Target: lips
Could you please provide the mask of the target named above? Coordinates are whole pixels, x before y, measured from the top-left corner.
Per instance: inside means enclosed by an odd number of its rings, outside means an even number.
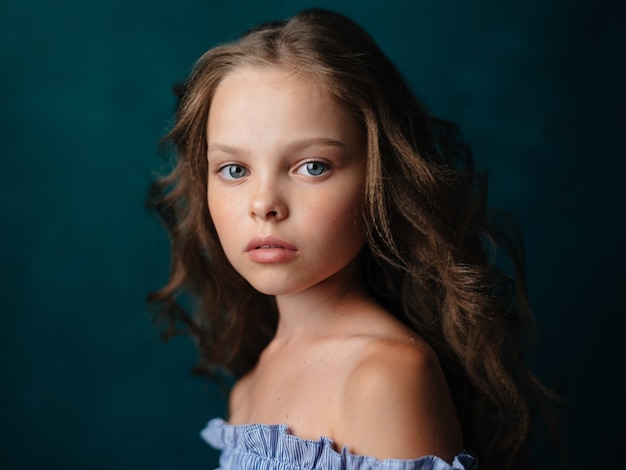
[[[253,250],[266,249],[281,249],[293,251],[297,251],[296,247],[280,239],[273,237],[254,237],[249,243],[246,247],[245,251],[249,252]]]
[[[245,250],[246,254],[251,261],[262,264],[271,264],[287,262],[293,259],[297,253],[296,247],[280,239],[273,237],[254,237],[248,244]]]

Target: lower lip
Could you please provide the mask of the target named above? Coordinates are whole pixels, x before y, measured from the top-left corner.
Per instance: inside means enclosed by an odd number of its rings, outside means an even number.
[[[248,251],[247,254],[249,259],[254,262],[264,264],[270,264],[283,263],[294,259],[296,255],[296,251],[294,250],[282,248],[261,248]]]

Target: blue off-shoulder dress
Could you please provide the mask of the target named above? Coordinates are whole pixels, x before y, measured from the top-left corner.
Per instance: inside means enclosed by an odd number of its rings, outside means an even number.
[[[232,425],[219,418],[211,419],[201,434],[202,438],[213,447],[221,451],[219,470],[303,470],[308,469],[333,470],[474,470],[478,468],[476,459],[472,455],[463,452],[456,456],[451,465],[437,456],[427,456],[416,459],[391,459],[379,460],[373,457],[351,454],[345,446],[340,453],[333,449],[333,440],[323,437],[318,440],[306,440],[290,434],[286,425],[272,425],[258,424]]]

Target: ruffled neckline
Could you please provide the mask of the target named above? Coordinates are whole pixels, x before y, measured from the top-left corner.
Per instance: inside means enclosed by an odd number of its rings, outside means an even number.
[[[220,418],[213,418],[201,432],[201,437],[209,444],[223,453],[222,457],[228,460],[230,454],[238,454],[239,464],[244,461],[251,463],[254,459],[269,460],[285,464],[285,468],[348,470],[372,470],[376,469],[395,470],[477,470],[477,461],[470,453],[462,452],[457,455],[451,465],[438,456],[427,456],[414,459],[389,459],[381,460],[368,456],[353,454],[345,446],[339,453],[333,446],[333,440],[323,436],[319,440],[302,439],[290,433],[287,425],[250,424],[232,425]]]

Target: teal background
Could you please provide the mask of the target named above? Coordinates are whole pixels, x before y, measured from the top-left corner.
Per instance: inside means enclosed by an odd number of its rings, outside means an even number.
[[[529,360],[538,375],[561,392],[572,408],[564,429],[564,442],[575,469],[619,465],[624,441],[624,295],[625,236],[623,198],[625,159],[625,11],[624,2],[564,0],[499,2],[495,1],[253,1],[240,2],[116,0],[0,0],[0,199],[1,203],[0,260],[0,469],[183,469],[213,469],[217,456],[197,436],[207,419],[224,411],[224,400],[213,385],[188,373],[196,357],[190,340],[181,338],[162,345],[144,303],[145,293],[165,281],[169,245],[161,227],[143,210],[144,196],[153,171],[163,165],[157,154],[157,141],[168,126],[175,104],[170,85],[186,76],[193,62],[204,50],[262,20],[286,17],[307,6],[326,6],[348,14],[368,29],[436,114],[458,122],[480,165],[491,170],[491,204],[516,214],[525,230],[531,297],[540,330],[538,347]],[[561,468],[539,446],[544,468]]]

